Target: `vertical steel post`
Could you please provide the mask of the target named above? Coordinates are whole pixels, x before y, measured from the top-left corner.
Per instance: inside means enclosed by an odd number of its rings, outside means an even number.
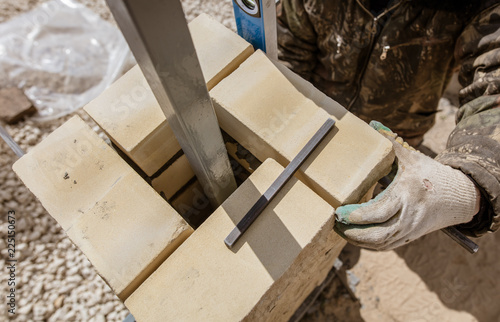
[[[220,205],[236,188],[236,184],[216,117],[180,1],[176,0],[107,0],[108,5],[167,119],[205,192],[214,206]]]

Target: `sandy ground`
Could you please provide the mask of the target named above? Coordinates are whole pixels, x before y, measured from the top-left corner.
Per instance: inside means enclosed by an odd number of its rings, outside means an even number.
[[[349,269],[346,276],[358,301],[353,300],[339,278],[335,278],[313,304],[303,320],[308,321],[500,321],[500,287],[498,281],[500,274],[500,234],[491,234],[477,240],[481,250],[475,255],[470,255],[442,233],[436,232],[395,251],[383,252],[374,252],[347,246],[340,258]],[[16,254],[18,261],[16,293],[18,309],[15,319],[19,321],[122,321],[128,312],[121,302],[112,293],[80,251],[74,247],[56,223],[17,178],[10,168],[16,157],[4,142],[0,141],[0,266],[0,292],[3,300],[7,294],[6,251],[6,215],[8,210],[15,210],[17,219],[17,245]],[[68,117],[49,123],[38,123],[28,120],[6,128],[24,150],[29,150],[64,121]],[[183,5],[189,21],[202,12],[206,12],[234,30],[230,0],[218,1],[184,0]],[[448,133],[453,129],[455,108],[446,100],[442,100],[436,126],[425,137],[425,145],[437,153],[444,149]],[[43,1],[28,0],[0,0],[0,23],[33,7]],[[108,21],[112,19],[103,0],[81,0]],[[0,320],[13,318],[7,314],[6,301],[2,300],[0,304]],[[91,123],[82,111],[75,112]]]

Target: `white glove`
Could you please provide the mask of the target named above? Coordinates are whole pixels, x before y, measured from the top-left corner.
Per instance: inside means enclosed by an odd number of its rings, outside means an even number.
[[[416,151],[389,129],[378,122],[373,121],[369,124],[390,140],[393,144],[397,160],[398,170],[393,182],[381,193],[373,199],[365,203],[342,206],[336,209],[336,222],[335,230],[350,243],[364,247],[379,250],[387,250],[395,248],[414,240],[428,233],[453,225],[469,222],[479,210],[480,193],[472,181],[460,171],[444,165],[421,153]]]

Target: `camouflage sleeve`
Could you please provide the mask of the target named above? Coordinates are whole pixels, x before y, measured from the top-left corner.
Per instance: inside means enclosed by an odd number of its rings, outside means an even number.
[[[484,11],[470,22],[459,38],[455,50],[455,58],[461,66],[459,77],[460,82],[464,88],[459,92],[461,106],[457,115],[457,125],[448,140],[447,149],[435,158],[439,161],[461,170],[471,178],[482,192],[481,210],[470,223],[457,227],[463,232],[471,236],[479,236],[488,231],[496,231],[500,225],[500,53],[500,5],[496,5]]]
[[[304,0],[282,0],[277,8],[277,24],[278,40],[279,58],[282,63],[307,80],[310,80],[312,71],[316,65],[316,55],[318,48],[316,43],[317,36],[313,26],[304,7]]]

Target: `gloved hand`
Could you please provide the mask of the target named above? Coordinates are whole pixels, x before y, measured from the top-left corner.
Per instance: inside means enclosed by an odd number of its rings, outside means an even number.
[[[453,225],[469,222],[479,210],[480,198],[480,192],[469,178],[460,171],[442,164],[415,150],[389,129],[378,122],[373,121],[369,124],[390,140],[393,144],[397,160],[397,174],[389,186],[381,193],[373,199],[365,203],[342,206],[336,209],[336,222],[335,230],[350,243],[364,247],[379,250],[389,250],[400,246],[433,231]]]

